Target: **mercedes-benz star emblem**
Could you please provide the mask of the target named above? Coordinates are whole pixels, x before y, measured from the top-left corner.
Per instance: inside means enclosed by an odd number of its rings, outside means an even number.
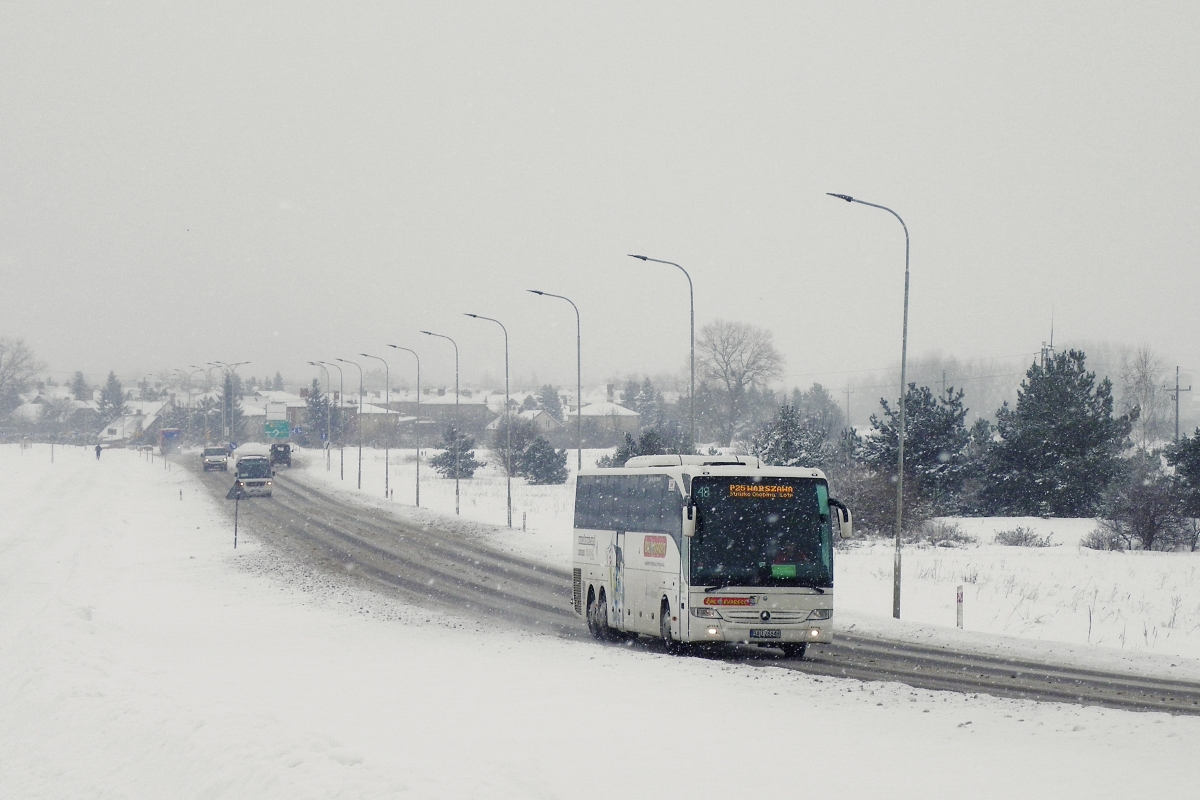
[[[764,622],[768,622],[771,617],[771,613],[767,610],[763,610],[760,614],[760,619]]]

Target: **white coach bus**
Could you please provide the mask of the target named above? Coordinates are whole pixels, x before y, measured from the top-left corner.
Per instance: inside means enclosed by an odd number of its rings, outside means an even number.
[[[641,634],[661,638],[672,650],[677,643],[749,643],[781,647],[788,656],[802,657],[809,642],[832,642],[833,584],[832,535],[851,536],[852,516],[843,504],[830,498],[825,474],[816,469],[764,466],[754,457],[663,456],[631,458],[624,468],[584,470],[578,474],[575,499],[573,567],[573,607],[597,639],[614,639]]]

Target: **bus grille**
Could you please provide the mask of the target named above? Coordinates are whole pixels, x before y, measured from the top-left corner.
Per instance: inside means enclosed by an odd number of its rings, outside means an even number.
[[[747,624],[792,624],[806,621],[809,611],[771,611],[770,619],[764,623],[760,616],[760,611],[720,609],[723,618],[732,622]]]
[[[581,569],[576,567],[573,571],[573,602],[575,611],[578,615],[582,613],[582,588]]]

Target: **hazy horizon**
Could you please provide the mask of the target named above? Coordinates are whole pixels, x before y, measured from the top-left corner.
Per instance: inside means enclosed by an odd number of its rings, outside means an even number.
[[[575,319],[569,305],[525,292],[538,289],[570,296],[582,311],[584,381],[595,384],[631,374],[681,374],[687,367],[688,285],[676,269],[627,258],[634,252],[681,263],[695,282],[696,328],[720,317],[767,327],[787,361],[783,387],[823,383],[837,395],[854,377],[898,368],[904,259],[904,233],[890,214],[826,197],[837,191],[895,208],[912,233],[909,358],[1031,361],[1054,324],[1056,339],[1148,347],[1188,372],[1200,372],[1197,323],[1188,313],[1200,288],[1194,261],[1200,194],[1194,145],[1200,66],[1196,7],[917,4],[891,8],[842,4],[360,5],[212,3],[194,7],[131,2],[118,7],[13,3],[0,7],[0,266],[9,283],[0,297],[0,336],[24,338],[60,383],[72,373],[133,375],[213,361],[251,361],[244,374],[312,378],[308,360],[388,353],[388,342],[416,348],[429,385],[453,383],[453,350],[418,333],[432,329],[458,340],[464,381],[503,378],[502,337],[495,325],[465,318],[464,311],[500,318],[509,328],[513,374],[565,385],[575,382]],[[411,375],[411,362],[394,356],[391,369]]]

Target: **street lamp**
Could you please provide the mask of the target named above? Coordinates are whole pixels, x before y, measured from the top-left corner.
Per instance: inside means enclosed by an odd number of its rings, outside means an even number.
[[[327,473],[331,468],[331,457],[330,448],[332,444],[330,398],[329,396],[331,387],[330,374],[325,364],[318,361],[310,361],[306,363],[322,369],[325,373],[326,383],[326,415],[325,448],[327,467]]]
[[[390,498],[389,466],[390,440],[390,373],[387,362],[383,358],[363,353],[360,353],[361,356],[381,361],[385,369],[385,483],[385,498]]]
[[[902,343],[901,378],[899,406],[897,500],[895,535],[893,617],[900,619],[901,577],[901,537],[903,504],[905,429],[906,359],[909,292],[909,257],[910,245],[907,227],[902,218],[893,210],[888,207],[864,201],[844,194],[826,193],[830,196],[852,203],[857,203],[886,211],[894,216],[900,223],[904,231],[906,243],[905,252],[905,268]]]
[[[696,447],[695,410],[694,400],[695,392],[695,342],[694,319],[694,294],[692,280],[689,273],[680,265],[673,262],[652,258],[642,255],[629,254],[630,256],[641,260],[665,264],[677,267],[687,278],[689,286],[690,322],[690,387],[689,402],[690,436],[689,448],[694,451]]]
[[[203,368],[197,368],[190,373],[175,367],[174,371],[185,377],[187,381],[187,390],[188,398],[187,405],[188,411],[186,416],[188,428],[192,427],[192,416],[193,412],[192,403],[193,392],[192,377],[196,372],[203,372]]]
[[[232,394],[225,398],[223,412],[223,424],[225,424],[225,436],[227,440],[231,440],[232,436],[233,408],[234,402]],[[227,376],[236,375],[236,368],[252,362],[238,362],[233,364],[229,364],[218,361],[208,362],[221,367],[225,372]],[[233,387],[232,380],[230,380],[231,393]]]
[[[420,398],[421,394],[420,375],[420,363],[419,356],[415,350],[405,347],[389,344],[388,346],[392,348],[409,352],[415,356],[417,368],[416,373],[416,393],[417,397],[416,406],[416,421],[415,425],[416,437],[416,479],[415,506],[420,507],[419,497],[420,477],[420,451],[421,447],[420,424]]]
[[[537,295],[562,299],[570,303],[574,310],[577,318],[577,415],[577,471],[582,470],[582,423],[581,410],[582,406],[581,387],[581,324],[579,311],[575,303],[567,297],[537,290],[526,290]]]
[[[454,433],[455,461],[454,465],[455,471],[455,483],[456,515],[460,513],[459,466],[460,449],[458,445],[459,427],[459,351],[456,343],[451,337],[427,331],[421,330],[423,334],[448,340],[454,346],[455,356],[455,422]]]
[[[196,365],[189,365],[189,367],[197,371],[203,371],[206,376],[206,383],[205,394],[211,391],[212,383],[210,373],[212,369],[217,368],[213,366],[199,367]],[[205,445],[210,444],[208,411],[206,408],[203,415],[204,419],[204,439]]]
[[[363,434],[363,401],[364,396],[363,383],[363,373],[361,365],[353,361],[340,358],[335,358],[335,360],[345,363],[349,363],[357,367],[360,373],[360,401],[358,405],[357,416],[358,440],[358,471],[357,488],[361,491],[362,481],[362,456]]]
[[[340,480],[344,480],[344,377],[342,369],[339,365],[321,361],[322,365],[329,366],[339,370],[339,450],[340,472]]]
[[[500,326],[504,334],[505,348],[505,409],[506,443],[507,510],[507,519],[508,527],[512,529],[512,509],[511,472],[513,467],[511,445],[511,426],[509,400],[509,358],[508,337],[506,327],[496,319],[479,315],[467,313],[466,316],[476,319],[491,321]]]

